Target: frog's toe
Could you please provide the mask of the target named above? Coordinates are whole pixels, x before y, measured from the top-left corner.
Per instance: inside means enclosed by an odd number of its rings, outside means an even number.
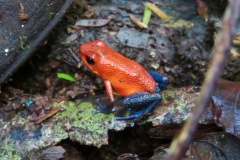
[[[98,107],[99,105],[99,109],[95,111],[92,111],[93,114],[101,113],[110,114],[108,113],[113,113],[112,107],[106,106],[105,106],[102,104],[101,104],[99,100],[96,100],[95,103]]]
[[[94,110],[96,111],[92,111],[92,114],[96,114],[101,112],[98,110]]]
[[[116,116],[115,119],[115,120],[119,121],[124,120],[131,120],[140,118],[142,115],[133,114],[133,115],[126,116],[124,117],[120,116]]]
[[[107,114],[112,113],[112,109],[108,107],[103,107],[105,108],[99,108],[98,110],[92,111],[92,114],[96,114],[101,113]]]

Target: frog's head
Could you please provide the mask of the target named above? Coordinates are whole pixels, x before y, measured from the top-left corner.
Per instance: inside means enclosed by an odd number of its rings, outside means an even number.
[[[108,47],[106,43],[104,41],[100,40],[96,40],[92,42],[87,42],[80,45],[79,52],[80,50],[80,56],[85,65],[93,72],[98,75],[99,75],[98,68],[103,63],[105,54]]]

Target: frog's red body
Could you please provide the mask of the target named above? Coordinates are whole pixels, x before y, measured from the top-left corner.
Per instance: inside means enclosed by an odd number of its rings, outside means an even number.
[[[96,41],[84,43],[80,47],[80,56],[88,68],[103,79],[107,92],[109,98],[111,102],[114,102],[113,93],[112,88],[120,95],[124,97],[130,96],[134,94],[143,92],[149,93],[153,93],[157,91],[156,86],[158,89],[158,84],[152,76],[140,65],[132,60],[125,57],[108,47],[104,41],[100,40],[94,40]],[[161,78],[165,78],[161,74]]]
[[[109,81],[116,92],[120,95],[125,97],[137,92],[141,92],[143,91],[150,92],[154,92],[156,84],[155,80],[152,77],[142,66],[132,60],[125,57],[108,47],[105,42],[100,40],[96,40],[96,41],[85,43],[80,46],[81,57],[83,61],[84,61],[88,68],[98,75],[105,81]],[[90,65],[85,62],[85,56],[93,57],[91,58],[94,59],[95,63],[94,65]]]

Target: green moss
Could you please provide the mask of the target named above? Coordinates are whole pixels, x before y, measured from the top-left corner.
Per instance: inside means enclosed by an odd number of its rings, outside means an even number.
[[[68,138],[68,134],[67,133],[64,129],[62,125],[62,123],[57,123],[54,128],[54,136],[59,138],[60,139],[64,139]]]
[[[0,149],[0,159],[3,160],[21,160],[21,156],[17,153],[16,152],[14,148],[14,144],[9,142],[6,140],[5,140],[1,142]]]
[[[76,104],[73,102],[65,102],[60,105],[67,110],[57,115],[57,118],[61,118],[62,119],[66,118],[70,120],[71,121],[71,125],[74,127],[85,129],[96,130],[100,128],[98,127],[104,127],[100,122],[104,120],[105,121],[110,121],[114,118],[114,114],[107,114],[109,115],[98,113],[100,114],[92,114],[92,112],[96,110],[91,102],[81,102],[80,104]],[[91,126],[91,128],[88,127]]]
[[[94,114],[93,116],[92,112],[96,110],[93,106],[91,102],[83,102],[77,105],[73,103],[69,102],[69,105],[65,105],[63,106],[66,110],[63,114],[59,115],[59,118],[63,118],[65,117],[69,118],[72,123],[70,124],[74,127],[85,129],[87,129],[93,131],[99,130],[99,128],[105,127],[105,126],[98,122],[105,121],[107,121],[112,120],[114,116],[113,114],[109,114],[109,115],[98,113],[100,114]],[[89,127],[90,126],[92,127]]]
[[[177,109],[179,109],[181,111],[187,107],[187,104],[184,102],[180,100],[176,100],[178,101],[175,101],[175,103],[177,107]]]
[[[162,99],[163,101],[168,99],[169,95],[165,94],[162,94]]]
[[[50,11],[49,16],[50,19],[54,17],[55,15],[52,11],[51,13]]]
[[[79,141],[80,143],[97,145],[103,143],[104,140],[105,142],[107,137],[106,137],[108,129],[113,129],[114,118],[114,114],[107,114],[109,115],[98,113],[100,114],[94,114],[91,112],[96,110],[91,102],[82,102],[78,104],[77,104],[73,102],[66,102],[59,104],[66,110],[55,117],[59,120],[65,121],[65,123],[70,125],[73,132],[70,133],[70,138]]]
[[[20,48],[24,50],[24,49],[28,49],[30,46],[29,45],[25,45],[25,41],[27,40],[27,37],[23,35],[24,36],[20,36]]]

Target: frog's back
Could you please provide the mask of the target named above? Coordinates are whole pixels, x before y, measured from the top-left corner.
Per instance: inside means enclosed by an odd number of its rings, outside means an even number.
[[[116,52],[112,50],[107,52],[102,59],[101,65],[99,69],[100,76],[104,79],[110,81],[115,91],[122,96],[127,96],[133,93],[145,91],[150,92],[154,92],[154,91],[156,84],[155,80],[152,77],[142,66],[134,61],[127,58]]]

